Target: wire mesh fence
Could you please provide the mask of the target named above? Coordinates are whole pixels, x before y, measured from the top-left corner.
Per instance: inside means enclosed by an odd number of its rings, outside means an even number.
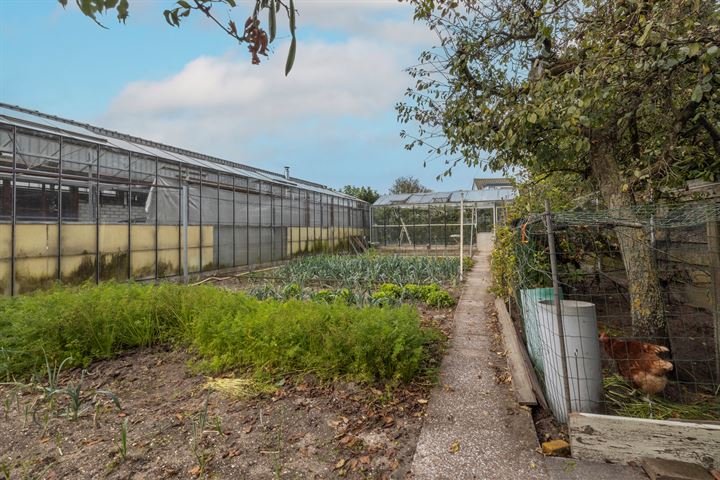
[[[513,312],[522,325],[531,361],[544,387],[549,406],[558,420],[566,422],[569,412],[589,412],[650,418],[720,419],[720,233],[720,203],[696,203],[648,205],[618,210],[575,211],[548,213],[518,222],[514,230],[516,288],[512,300]]]

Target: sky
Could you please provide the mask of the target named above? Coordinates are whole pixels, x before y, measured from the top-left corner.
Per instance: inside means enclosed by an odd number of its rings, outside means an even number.
[[[283,72],[290,38],[286,28],[280,30],[270,56],[259,66],[252,65],[247,50],[202,17],[193,18],[179,29],[167,26],[161,12],[175,3],[170,0],[130,0],[130,16],[124,26],[112,16],[100,19],[107,29],[100,28],[80,13],[72,0],[64,10],[56,0],[0,0],[0,101],[29,108],[274,171],[290,166],[292,175],[340,189],[344,185],[368,185],[385,194],[396,177],[410,174],[435,191],[470,189],[473,177],[493,175],[476,168],[456,166],[451,177],[436,181],[446,166],[441,158],[424,164],[425,152],[405,150],[399,131],[416,127],[397,123],[395,107],[413,81],[404,69],[414,64],[422,51],[434,46],[438,41],[423,23],[413,23],[411,8],[394,0],[298,0],[298,49],[294,69],[287,78]],[[240,20],[248,11],[249,0],[243,0],[233,12],[218,9],[220,18]]]

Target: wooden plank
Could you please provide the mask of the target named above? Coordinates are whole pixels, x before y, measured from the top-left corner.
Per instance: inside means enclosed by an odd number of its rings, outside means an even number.
[[[693,463],[662,459],[652,458],[642,458],[641,465],[651,480],[714,480],[713,476],[704,468],[697,464]]]
[[[532,384],[529,373],[525,367],[520,350],[522,346],[516,332],[509,314],[502,300],[496,299],[495,304],[499,322],[501,326],[503,336],[507,353],[508,364],[512,378],[512,381],[518,402],[522,405],[537,405],[537,400],[532,388]]]
[[[582,413],[571,413],[569,417],[569,426],[570,440],[573,457],[578,459],[619,463],[638,462],[644,457],[658,458],[696,463],[710,469],[720,467],[720,425],[662,420],[643,419]]]
[[[531,361],[525,343],[518,337],[519,348],[523,362],[523,366],[530,379],[532,388],[539,405],[546,410],[550,410],[541,385]],[[511,319],[512,318],[506,308],[504,302],[501,302],[504,309],[502,313]]]

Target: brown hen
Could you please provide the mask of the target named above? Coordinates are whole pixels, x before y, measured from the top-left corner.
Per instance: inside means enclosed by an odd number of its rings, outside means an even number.
[[[670,351],[667,347],[633,340],[622,340],[609,337],[606,333],[601,332],[599,339],[608,355],[615,360],[620,374],[637,388],[649,395],[661,393],[667,384],[666,374],[673,370],[673,364],[659,357],[658,354]]]

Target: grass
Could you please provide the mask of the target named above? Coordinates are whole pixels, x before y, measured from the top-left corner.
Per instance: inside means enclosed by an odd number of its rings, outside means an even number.
[[[301,372],[313,373],[324,379],[343,377],[364,381],[405,381],[422,372],[429,355],[429,346],[440,338],[437,332],[422,328],[417,311],[410,307],[355,307],[338,302],[323,303],[294,300],[284,301],[264,300],[208,286],[189,287],[171,284],[151,285],[106,283],[99,286],[61,287],[31,295],[0,300],[0,378],[35,375],[48,365],[44,359],[56,364],[69,357],[66,366],[86,366],[93,361],[110,358],[131,349],[159,344],[172,344],[196,353],[200,370],[214,373],[239,370],[266,378],[295,374]]]
[[[458,257],[424,257],[368,254],[354,256],[344,256],[322,255],[298,258],[277,269],[273,274],[289,283],[305,284],[309,281],[327,281],[335,283],[342,287],[366,289],[372,286],[386,283],[403,284],[425,284],[436,283],[444,285],[453,284],[457,282],[460,261]],[[467,269],[471,266],[471,259],[465,259]]]
[[[695,403],[679,403],[670,401],[660,397],[653,396],[651,404],[645,399],[643,393],[633,388],[624,378],[617,374],[604,378],[605,400],[610,413],[619,416],[642,418],[667,419],[706,420],[720,420],[720,399],[710,395],[699,397]]]

